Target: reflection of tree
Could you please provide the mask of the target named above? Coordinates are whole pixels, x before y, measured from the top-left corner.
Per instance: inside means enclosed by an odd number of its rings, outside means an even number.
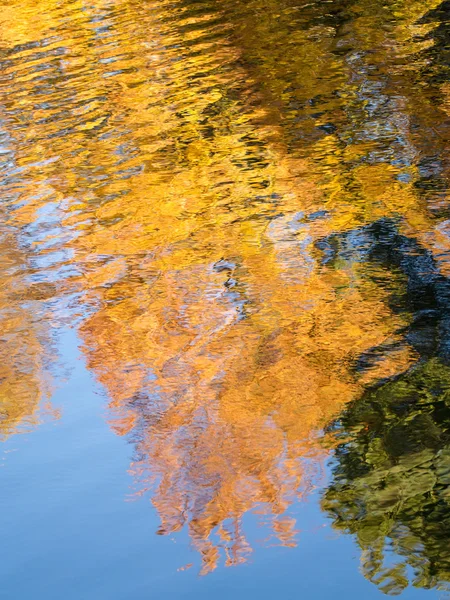
[[[398,235],[393,228],[384,224],[377,227],[377,239],[371,249],[372,259],[401,270],[407,278],[407,294],[402,298],[392,298],[398,309],[413,311],[414,320],[404,331],[405,338],[422,358],[417,365],[403,374],[369,390],[347,408],[332,428],[339,444],[331,484],[324,495],[322,506],[333,518],[335,527],[356,536],[362,551],[362,566],[365,576],[390,595],[400,593],[409,583],[409,566],[413,569],[413,585],[426,588],[447,586],[450,581],[450,554],[448,542],[450,535],[450,369],[448,365],[450,354],[450,322],[449,318],[450,284],[438,271],[431,256],[413,241]],[[378,353],[375,347],[370,354],[361,358],[358,365],[359,371],[376,358]]]
[[[38,422],[37,412],[41,407],[41,402],[48,393],[48,364],[51,358],[48,331],[43,327],[40,303],[51,295],[53,290],[51,285],[40,284],[30,285],[26,253],[18,246],[14,229],[3,226],[0,235],[0,278],[1,282],[0,295],[0,438],[21,431],[27,430]]]
[[[336,218],[335,229],[351,228],[395,212],[405,217],[405,233],[419,238],[426,247],[432,247],[447,270],[448,235],[432,217],[444,217],[446,192],[449,181],[449,138],[448,99],[446,49],[448,45],[448,25],[446,4],[438,1],[391,2],[338,0],[332,3],[310,3],[303,7],[290,0],[268,3],[264,0],[226,0],[223,11],[233,20],[233,31],[243,55],[268,98],[268,104],[276,108],[283,125],[280,134],[291,156],[307,156],[312,171],[316,172],[327,199],[327,207]]]
[[[131,148],[137,148],[135,176],[117,182],[114,168],[103,162],[104,172],[113,176],[98,187],[88,223],[76,244],[79,257],[86,256],[84,285],[87,300],[96,309],[81,329],[88,364],[110,393],[113,429],[131,440],[137,450],[132,468],[142,492],[148,490],[161,518],[161,535],[186,527],[203,560],[203,573],[216,567],[222,547],[229,565],[243,560],[250,549],[240,526],[244,512],[258,508],[282,544],[294,544],[295,524],[283,514],[306,480],[302,460],[309,455],[322,456],[315,438],[317,430],[376,378],[393,376],[407,369],[420,352],[414,339],[403,334],[411,316],[390,303],[393,291],[402,296],[407,277],[400,267],[390,270],[363,249],[377,237],[376,228],[359,230],[358,226],[396,216],[398,229],[426,231],[431,219],[411,180],[405,177],[413,151],[406,106],[389,88],[385,75],[363,60],[358,81],[335,49],[328,22],[311,36],[306,22],[293,35],[283,12],[275,28],[271,24],[279,3],[264,3],[264,15],[253,32],[254,14],[250,10],[245,31],[232,21],[237,48],[229,45],[223,16],[206,3],[200,16],[186,3],[167,8],[165,19],[155,25],[149,12],[146,27],[134,40],[156,29],[161,43],[154,42],[160,76],[153,76],[146,65],[151,87],[131,85],[132,75],[117,74],[124,87],[123,102],[152,124],[143,153],[130,112],[115,116]],[[331,260],[338,239],[345,239],[347,250]],[[380,32],[383,58],[396,42],[394,28],[387,48]],[[330,68],[335,78],[319,78],[314,72]],[[265,93],[280,110],[265,109]],[[130,5],[125,23],[135,22],[134,7]],[[373,86],[362,85],[368,71],[373,74]],[[359,377],[353,372],[359,358],[364,361]],[[120,39],[123,25],[120,18],[114,25]],[[297,124],[297,141],[291,140],[293,121]],[[374,14],[365,27],[374,28],[378,17]],[[293,55],[283,56],[287,38]],[[383,89],[383,103],[373,104]],[[91,259],[100,255],[102,268]],[[245,8],[236,3],[236,16]],[[301,114],[306,123],[294,121]],[[399,233],[394,244],[403,243]]]
[[[90,311],[80,331],[88,364],[109,393],[113,430],[129,437],[136,450],[133,470],[143,491],[148,488],[162,520],[160,533],[170,533],[186,525],[207,571],[215,567],[222,546],[229,564],[241,561],[250,550],[240,527],[243,513],[258,508],[282,544],[294,544],[295,524],[283,513],[306,482],[303,458],[322,455],[315,433],[371,382],[405,371],[424,349],[417,337],[405,333],[411,315],[391,302],[394,293],[401,297],[411,277],[399,263],[391,270],[364,249],[383,233],[363,226],[396,218],[396,229],[435,249],[432,218],[417,183],[414,153],[429,149],[423,136],[413,134],[411,123],[427,123],[429,99],[415,89],[404,63],[423,49],[415,23],[435,2],[342,2],[319,2],[300,7],[288,0],[201,2],[97,2],[90,5],[46,3],[46,19],[34,28],[31,2],[17,1],[17,22],[31,24],[8,32],[7,83],[0,88],[8,126],[14,131],[17,171],[11,190],[20,189],[15,219],[25,225],[51,203],[63,207],[66,238],[56,237],[51,228],[33,249],[48,258],[53,248],[61,292],[77,288]],[[395,232],[391,255],[405,241]],[[444,129],[435,111],[433,123]]]
[[[246,249],[235,236],[234,255],[237,265],[185,267],[182,271],[168,270],[141,298],[122,284],[110,287],[110,293],[136,298],[110,303],[88,320],[82,330],[89,353],[89,365],[109,389],[118,418],[116,431],[129,433],[137,448],[134,472],[144,485],[160,480],[152,496],[163,521],[161,532],[169,533],[188,523],[193,540],[204,555],[206,570],[215,566],[217,551],[208,540],[216,527],[222,528],[228,519],[235,520],[239,538],[227,533],[235,553],[243,543],[239,527],[241,514],[261,503],[275,516],[274,527],[278,527],[278,516],[286,510],[302,479],[300,458],[315,450],[311,439],[315,430],[361,389],[349,369],[360,354],[379,344],[402,324],[382,303],[382,290],[364,280],[358,282],[356,269],[313,271],[302,283],[283,281],[273,243],[267,235],[260,238],[268,249],[250,257],[244,253]],[[393,354],[382,366],[382,373],[392,373],[409,363],[408,349]],[[246,315],[242,316],[234,295],[227,292],[234,278],[237,291],[242,284]],[[280,539],[290,540],[287,530]]]
[[[86,265],[85,296],[98,307],[81,329],[89,365],[111,395],[112,425],[117,432],[128,435],[137,448],[133,470],[143,489],[149,488],[162,522],[161,533],[170,533],[186,525],[207,571],[217,566],[219,546],[225,548],[230,564],[241,560],[249,550],[240,526],[243,513],[259,506],[281,543],[294,544],[294,524],[283,514],[305,481],[301,459],[312,453],[321,456],[314,439],[315,431],[363,389],[364,381],[356,382],[351,367],[359,355],[380,344],[406,322],[391,312],[384,289],[363,276],[363,261],[330,268],[319,263],[315,243],[335,230],[347,229],[353,222],[345,208],[332,219],[324,209],[324,196],[308,172],[309,162],[290,159],[283,145],[275,140],[280,127],[257,124],[265,112],[255,110],[256,97],[246,84],[247,72],[235,61],[230,70],[231,51],[224,55],[219,35],[205,53],[202,42],[208,20],[186,15],[186,22],[167,14],[171,28],[158,25],[162,41],[167,37],[173,42],[157,49],[162,76],[151,89],[130,87],[124,94],[126,101],[145,107],[146,93],[159,101],[151,104],[151,116],[161,129],[152,131],[155,140],[147,149],[149,167],[122,183],[127,194],[116,194],[95,209],[95,214],[78,243],[79,253],[110,255],[102,268]],[[377,199],[403,193],[408,204],[416,201],[406,189],[398,189],[392,167],[377,188],[360,175],[362,194],[368,204],[375,199],[380,207],[378,214],[391,214],[393,208]],[[415,354],[407,346],[369,370],[367,380],[397,372],[407,366]],[[199,44],[183,42],[182,32],[188,28]],[[105,192],[118,186],[115,180],[104,183]],[[373,214],[369,208],[361,219],[370,220]],[[169,100],[178,111],[166,110]]]
[[[355,535],[362,550],[362,566],[364,575],[388,594],[400,593],[409,583],[407,566],[412,567],[414,574],[412,582],[415,586],[428,588],[447,584],[450,580],[450,551],[448,542],[450,535],[450,369],[438,359],[431,359],[403,376],[368,393],[345,412],[337,427],[339,433],[346,438],[337,451],[337,465],[334,470],[332,483],[324,497],[322,507],[334,517],[334,527]]]

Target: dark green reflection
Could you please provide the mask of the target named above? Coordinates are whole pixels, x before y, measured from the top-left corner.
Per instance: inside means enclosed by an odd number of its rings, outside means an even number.
[[[450,580],[450,488],[450,406],[449,323],[450,289],[449,280],[440,273],[431,254],[415,240],[399,234],[393,221],[382,221],[365,228],[359,236],[365,235],[365,257],[369,264],[376,265],[387,273],[397,271],[401,276],[403,292],[392,288],[391,301],[394,310],[411,314],[410,325],[400,332],[403,340],[414,348],[419,361],[406,372],[373,386],[359,399],[350,404],[340,417],[329,429],[338,442],[332,480],[322,499],[322,508],[332,516],[335,528],[355,535],[362,552],[361,562],[364,575],[387,594],[398,594],[411,583],[422,588],[445,587]],[[371,349],[355,365],[356,372],[363,373],[392,349],[387,345]],[[335,253],[334,260],[357,253],[348,242],[352,235],[334,240]]]
[[[450,367],[437,358],[432,358],[398,379],[371,391],[347,410],[337,427],[339,432],[348,437],[337,450],[337,463],[333,473],[333,481],[324,496],[322,507],[333,516],[335,528],[355,535],[362,550],[362,568],[365,576],[388,594],[400,593],[411,582],[415,586],[429,588],[442,585],[450,580],[450,509]],[[412,567],[413,573],[406,568]]]

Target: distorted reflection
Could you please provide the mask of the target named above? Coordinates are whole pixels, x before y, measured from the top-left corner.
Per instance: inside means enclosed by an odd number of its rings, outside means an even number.
[[[0,299],[0,325],[1,329],[0,360],[0,440],[12,434],[28,430],[38,423],[43,409],[49,414],[57,415],[47,403],[51,387],[50,376],[50,366],[53,361],[51,337],[41,321],[43,309],[41,305],[48,291],[47,286],[32,282],[33,269],[28,260],[26,254],[18,245],[13,227],[2,227],[0,231],[0,274],[1,278]]]
[[[450,556],[448,546],[449,527],[450,439],[450,372],[449,368],[450,350],[450,281],[439,272],[431,254],[406,238],[401,238],[384,226],[383,248],[378,249],[381,227],[371,249],[375,260],[400,267],[407,277],[407,285],[411,293],[398,303],[397,307],[413,311],[413,323],[405,331],[405,340],[414,347],[421,359],[414,368],[367,391],[362,398],[351,404],[332,428],[339,442],[333,480],[323,499],[323,508],[333,516],[335,527],[355,534],[363,552],[363,573],[386,593],[398,594],[407,586],[410,579],[416,587],[447,587],[450,580]],[[397,556],[395,561],[390,560],[389,553]],[[358,368],[365,369],[362,361]]]
[[[37,19],[34,2],[18,0],[2,15],[0,97],[2,126],[13,141],[5,166],[4,197],[19,241],[7,242],[5,274],[10,319],[31,335],[16,335],[5,368],[5,412],[12,421],[23,411],[32,414],[39,395],[42,344],[20,290],[22,257],[26,247],[40,270],[39,293],[46,295],[55,324],[70,317],[77,323],[87,364],[109,394],[110,427],[134,446],[133,472],[139,494],[148,494],[160,516],[162,535],[187,527],[206,574],[223,560],[229,565],[244,561],[251,550],[242,528],[242,515],[254,510],[279,544],[296,544],[296,525],[287,508],[311,487],[331,444],[338,443],[335,479],[323,501],[339,527],[354,533],[374,526],[395,541],[395,548],[413,567],[427,559],[434,574],[423,574],[416,585],[436,585],[448,580],[447,554],[440,553],[444,535],[437,525],[450,514],[438,499],[447,477],[443,463],[446,450],[445,401],[431,390],[446,390],[449,262],[448,179],[449,98],[446,5],[433,0],[382,2],[365,0],[300,3],[293,0],[149,1],[46,2]],[[375,583],[388,578],[380,565],[384,537],[362,538],[369,576]],[[431,466],[442,471],[408,509],[410,469],[419,469],[428,483]],[[391,449],[384,436],[391,427],[407,428],[412,448]],[[343,417],[327,432],[325,445],[320,432],[344,410]],[[394,587],[403,585],[403,567],[396,566]],[[371,523],[353,507],[365,505]],[[417,448],[415,431],[428,430]],[[392,492],[379,482],[392,477]]]
[[[365,576],[387,594],[400,594],[411,582],[415,587],[449,589],[450,573],[450,557],[448,539],[450,534],[449,511],[450,457],[449,432],[449,409],[450,387],[448,360],[443,364],[439,359],[434,358],[425,361],[411,372],[368,393],[346,411],[336,428],[345,440],[337,451],[338,463],[334,470],[334,480],[324,496],[322,507],[333,517],[335,528],[355,534],[362,551],[362,569]]]

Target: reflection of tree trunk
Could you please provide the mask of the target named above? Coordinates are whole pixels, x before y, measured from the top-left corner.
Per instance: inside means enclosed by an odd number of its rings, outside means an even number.
[[[380,285],[389,285],[389,273],[398,271],[406,278],[404,291],[399,295],[394,295],[389,302],[394,312],[406,312],[412,315],[411,324],[401,330],[403,342],[412,346],[420,358],[426,359],[436,355],[445,361],[450,360],[450,280],[441,274],[432,253],[420,245],[416,239],[406,237],[399,232],[398,222],[388,219],[384,219],[364,227],[356,238],[354,232],[331,236],[318,244],[327,262],[335,261],[342,255],[347,260],[362,258],[380,266],[386,274],[386,280]],[[398,348],[399,342],[391,345],[387,344],[371,349],[360,357],[357,364],[358,372],[370,368],[385,352]]]
[[[398,271],[404,276],[404,295],[392,294],[391,301],[392,310],[412,313],[412,323],[399,332],[403,337],[398,343],[412,345],[419,359],[410,369],[372,385],[360,398],[350,403],[329,429],[342,441],[337,448],[332,480],[323,497],[322,506],[331,515],[335,527],[355,535],[363,552],[361,560],[364,575],[388,594],[399,594],[410,582],[409,566],[413,568],[414,586],[428,588],[448,586],[450,581],[449,523],[448,519],[450,472],[450,280],[441,273],[431,252],[421,246],[417,240],[400,234],[398,221],[383,219],[364,228],[363,244],[352,248],[352,232],[329,240],[327,248],[334,248],[334,255],[327,254],[327,260],[358,258],[361,254],[372,264],[380,265],[386,273]],[[375,362],[394,349],[388,345],[375,347],[360,356],[356,366],[360,373],[372,367]]]
[[[417,353],[424,359],[436,355],[447,362],[450,358],[450,280],[441,274],[432,253],[423,247],[415,240],[399,234],[393,222],[387,221],[371,225],[369,229],[373,232],[376,241],[370,255],[372,260],[380,262],[388,268],[397,268],[407,277],[407,284],[403,301],[405,310],[413,312],[413,323],[405,330],[405,341],[412,345]]]

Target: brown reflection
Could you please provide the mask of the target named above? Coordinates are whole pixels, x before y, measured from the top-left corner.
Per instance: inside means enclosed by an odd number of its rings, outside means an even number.
[[[187,526],[194,546],[201,553],[204,573],[216,568],[222,549],[228,565],[243,561],[251,550],[242,530],[242,516],[256,510],[281,544],[295,545],[295,524],[286,509],[309,488],[326,450],[318,440],[320,429],[370,383],[402,372],[417,359],[414,348],[401,337],[411,315],[396,310],[390,300],[406,290],[403,276],[357,254],[363,225],[391,218],[403,233],[433,250],[443,270],[448,258],[445,216],[433,209],[443,201],[439,186],[424,184],[427,161],[435,160],[442,181],[449,177],[443,141],[431,146],[429,134],[444,141],[448,133],[442,106],[449,93],[440,82],[432,85],[435,97],[418,85],[408,66],[412,61],[425,70],[433,25],[418,22],[437,2],[416,2],[380,9],[379,3],[319,3],[303,8],[292,2],[259,0],[245,2],[226,0],[221,8],[207,2],[112,2],[47,4],[40,22],[33,2],[16,2],[17,22],[2,39],[1,101],[6,128],[14,137],[14,161],[5,163],[4,191],[16,225],[33,226],[28,235],[51,296],[71,299],[69,314],[85,319],[80,331],[88,364],[109,393],[112,430],[131,439],[136,455],[132,467],[141,493],[148,492],[161,518],[162,535]],[[19,337],[11,358],[23,355],[34,364],[41,352],[31,336]],[[362,374],[354,369],[359,357],[384,344],[392,348]],[[345,259],[329,260],[337,236],[346,233],[350,242]]]

